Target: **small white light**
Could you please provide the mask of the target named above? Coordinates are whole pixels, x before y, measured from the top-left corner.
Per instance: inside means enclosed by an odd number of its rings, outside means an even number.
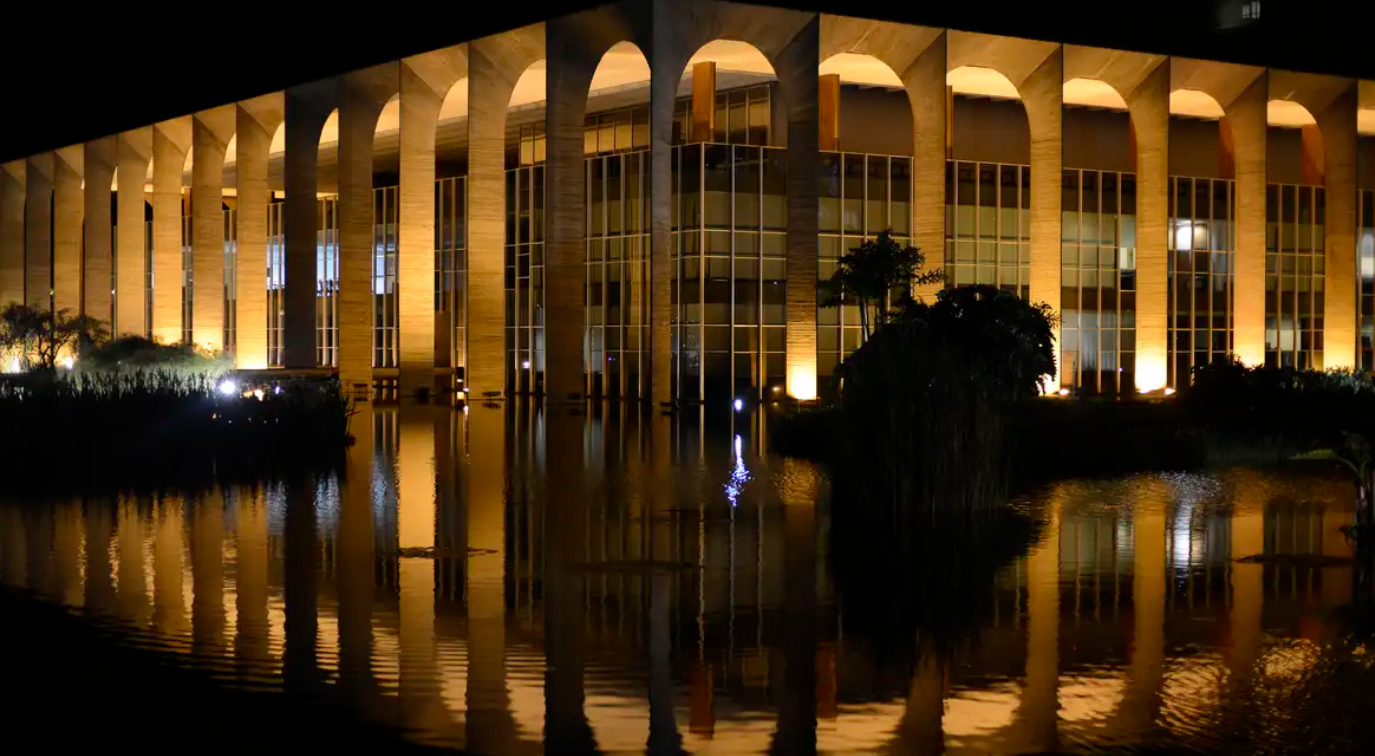
[[[62,359],[62,366],[66,369],[71,371],[74,367],[74,358],[69,355]]]
[[[1175,394],[1175,389],[1171,387],[1165,387],[1164,390],[1164,395],[1169,396]]]
[[[279,396],[282,392],[281,386],[280,388],[279,384],[278,386],[274,386],[274,394]]]
[[[531,365],[530,361],[526,360],[522,362],[522,368],[525,369],[529,369]]]
[[[253,391],[253,395],[257,400],[262,401],[264,397],[264,393],[262,389],[256,389]]]
[[[1059,396],[1067,396],[1070,394],[1070,390],[1067,388],[1062,388],[1057,392]]]
[[[225,379],[220,382],[217,388],[220,393],[225,396],[234,396],[238,391],[238,387],[236,382],[231,379]]]
[[[465,415],[469,413],[469,409],[468,405],[464,404],[462,410],[463,408],[463,412]]]
[[[744,403],[742,399],[736,398],[733,403],[734,410],[738,412],[742,411],[744,407]]]

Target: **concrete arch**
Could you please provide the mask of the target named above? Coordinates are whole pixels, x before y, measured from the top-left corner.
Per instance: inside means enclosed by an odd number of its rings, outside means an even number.
[[[1170,113],[1173,115],[1211,120],[1224,118],[1225,112],[1221,104],[1208,93],[1197,89],[1177,89],[1170,92]]]
[[[169,344],[183,342],[182,304],[182,283],[183,267],[182,254],[183,174],[192,139],[192,117],[185,116],[158,123],[153,128],[153,280],[151,333],[154,340]]]
[[[413,395],[417,390],[434,388],[433,369],[441,352],[436,338],[440,333],[435,310],[435,191],[437,130],[444,105],[468,74],[468,47],[455,46],[402,60],[399,69],[398,109],[399,147],[399,248],[398,252],[399,372],[401,395]],[[450,331],[443,334],[443,343],[447,345]],[[447,359],[448,349],[441,351]]]
[[[84,217],[82,273],[82,313],[114,325],[112,273],[112,252],[113,224],[111,194],[116,177],[117,141],[116,137],[107,137],[86,143],[83,156],[84,186]]]
[[[1060,213],[1062,154],[1062,100],[1065,77],[1065,50],[1059,44],[951,30],[948,34],[948,72],[967,66],[987,68],[999,72],[1014,85],[1026,110],[1030,135],[1031,209],[1030,299],[1049,305],[1057,313],[1061,308],[1061,217]],[[1059,375],[1045,386],[1048,392],[1059,391]],[[1059,330],[1057,325],[1055,336],[1058,342]]]
[[[1066,82],[1097,82],[1101,94],[1113,93],[1129,113],[1136,184],[1136,263],[1137,277],[1135,379],[1137,391],[1150,392],[1165,388],[1168,378],[1168,261],[1169,103],[1171,68],[1169,59],[1164,56],[1070,45],[1065,47],[1064,75]]]
[[[193,156],[191,189],[192,241],[192,341],[199,348],[214,352],[224,352],[225,307],[224,302],[225,272],[224,258],[225,250],[223,204],[224,169],[230,142],[234,139],[237,122],[237,108],[233,105],[227,105],[195,114],[192,124]]]
[[[268,367],[267,348],[267,298],[265,285],[259,285],[267,266],[268,205],[271,197],[270,174],[272,145],[279,135],[285,141],[285,99],[283,93],[277,92],[238,103],[235,109],[235,134],[236,249],[235,364],[241,369],[264,369]]]
[[[865,55],[893,73],[907,94],[912,114],[913,193],[912,214],[913,244],[925,252],[928,269],[944,267],[945,227],[945,164],[949,150],[947,80],[948,35],[944,30],[823,14],[821,21],[819,56],[824,60],[832,60],[841,55]],[[930,296],[934,291],[918,292]]]
[[[505,229],[505,142],[507,110],[521,75],[546,55],[545,26],[538,24],[472,42],[468,48],[467,114],[468,150],[467,338],[465,384],[472,394],[506,393],[507,385],[504,261]]]
[[[1358,317],[1356,292],[1357,154],[1358,86],[1354,79],[1275,70],[1270,73],[1268,100],[1294,102],[1312,115],[1315,122],[1302,126],[1305,178],[1319,180],[1324,187],[1326,216],[1324,220],[1326,269],[1323,360],[1319,368],[1357,368]]]

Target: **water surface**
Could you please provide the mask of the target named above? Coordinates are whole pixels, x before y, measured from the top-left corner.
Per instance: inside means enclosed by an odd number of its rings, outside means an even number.
[[[1300,748],[1312,734],[1273,688],[1296,685],[1343,650],[1338,609],[1351,600],[1350,548],[1338,529],[1351,520],[1352,487],[1336,474],[1297,471],[1155,474],[1049,485],[1016,502],[1043,523],[1036,540],[968,602],[982,605],[980,625],[939,656],[884,646],[846,628],[846,596],[834,585],[829,483],[820,467],[767,455],[759,417],[608,419],[520,408],[459,411],[424,407],[375,410],[359,415],[345,473],[210,490],[56,501],[0,501],[0,582],[66,608],[115,642],[207,672],[222,686],[309,701],[383,728],[408,741],[487,754],[550,752],[756,754],[1119,752],[1132,746],[1228,753],[1258,745]],[[864,600],[904,601],[931,587],[876,573]],[[1234,561],[1255,554],[1325,556],[1258,565]],[[1355,721],[1370,712],[1342,711],[1340,695],[1331,716]]]

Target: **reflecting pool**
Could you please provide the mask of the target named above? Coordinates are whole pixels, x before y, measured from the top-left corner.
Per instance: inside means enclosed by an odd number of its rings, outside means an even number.
[[[1297,747],[1313,736],[1298,707],[1274,690],[1297,687],[1346,652],[1340,609],[1352,600],[1350,547],[1338,528],[1352,520],[1353,486],[1337,474],[1301,470],[1155,474],[1048,485],[1015,503],[1042,523],[1034,542],[967,601],[983,604],[981,625],[939,654],[880,647],[847,627],[845,594],[832,581],[830,486],[822,468],[766,454],[763,420],[756,416],[609,418],[517,407],[373,409],[358,414],[345,472],[205,490],[44,502],[0,499],[0,583],[65,608],[114,643],[200,670],[221,686],[312,701],[410,741],[481,754],[549,753],[959,753],[1114,752],[1140,746],[1228,753],[1262,744]],[[902,602],[926,588],[876,573],[874,595]],[[1337,695],[1325,714],[1357,721],[1361,698]],[[1292,555],[1259,563],[1236,561],[1254,555]]]

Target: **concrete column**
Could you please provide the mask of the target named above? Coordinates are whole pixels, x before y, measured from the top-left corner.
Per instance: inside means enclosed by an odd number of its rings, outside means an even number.
[[[192,339],[197,347],[215,352],[224,351],[225,298],[223,178],[226,149],[235,132],[237,109],[233,104],[198,113],[193,119],[192,133],[193,153],[191,203],[192,225]]]
[[[914,130],[914,146],[911,179],[913,183],[912,215],[913,245],[924,252],[927,270],[944,269],[945,227],[945,175],[947,155],[947,34],[942,32],[918,57],[902,77],[911,105]],[[915,293],[928,299],[933,298],[942,285],[936,284]]]
[[[1265,358],[1265,279],[1266,188],[1267,176],[1266,143],[1268,92],[1268,72],[1262,74],[1232,102],[1226,106],[1222,127],[1229,135],[1235,174],[1235,242],[1233,286],[1233,352],[1247,365],[1263,365]]]
[[[317,166],[321,132],[325,122],[336,106],[337,94],[333,80],[286,90],[284,105],[285,135],[284,179],[286,196],[283,217],[286,251],[283,325],[284,331],[283,366],[292,369],[310,368],[316,365],[315,325],[319,216]]]
[[[450,719],[441,698],[435,608],[435,561],[434,557],[408,556],[403,552],[398,561],[399,602],[398,611],[400,655],[399,692],[406,724],[410,728],[430,737],[442,735]],[[434,549],[436,540],[436,434],[432,407],[403,405],[399,410],[398,491],[398,542],[401,549]]]
[[[267,367],[267,302],[265,281],[267,224],[270,193],[268,181],[271,139],[283,120],[284,103],[281,95],[269,95],[240,103],[237,108],[235,129],[236,141],[235,177],[236,183],[236,328],[235,361],[239,369],[262,369]]]
[[[236,502],[235,531],[235,635],[234,646],[236,661],[252,670],[259,670],[270,658],[268,607],[268,579],[270,559],[268,548],[268,519],[264,488],[259,486],[241,488]]]
[[[649,733],[645,752],[649,754],[683,754],[683,739],[678,729],[675,709],[672,670],[672,585],[674,576],[665,571],[650,574],[649,625],[650,680],[648,693],[649,709]]]
[[[783,100],[787,108],[788,207],[786,273],[786,388],[788,395],[801,400],[815,399],[817,392],[817,337],[816,332],[818,241],[819,226],[818,211],[818,80],[820,33],[820,16],[813,16],[781,50],[775,64]]]
[[[399,231],[398,269],[399,387],[402,396],[413,396],[418,389],[433,389],[436,360],[435,321],[435,143],[439,111],[451,82],[446,76],[427,80],[428,67],[413,66],[404,60],[400,66]]]
[[[673,182],[672,161],[672,135],[678,89],[690,52],[683,49],[684,43],[672,16],[673,11],[666,0],[656,0],[651,8],[650,101],[649,228],[650,232],[648,296],[649,300],[647,349],[649,368],[649,398],[656,407],[673,400],[672,373],[672,267],[671,263]]]
[[[52,200],[54,160],[51,152],[28,158],[25,183],[24,270],[24,303],[43,310],[51,310],[52,268]]]
[[[550,58],[547,75],[547,99],[546,146],[544,320],[545,348],[544,392],[549,399],[561,402],[586,394],[584,303],[586,216],[586,176],[584,146],[586,103],[592,77],[598,62],[572,38],[579,29],[552,21],[548,26]]]
[[[1168,225],[1169,221],[1168,182],[1170,64],[1168,58],[1154,69],[1127,98],[1135,146],[1137,239],[1136,268],[1136,357],[1135,378],[1137,390],[1150,391],[1165,387],[1168,374],[1168,262]]]
[[[1357,87],[1353,81],[1333,102],[1315,116],[1324,147],[1325,227],[1325,268],[1323,361],[1318,367],[1351,369],[1358,367],[1357,354],[1358,329],[1356,231],[1358,202],[1357,187]]]
[[[119,613],[122,619],[141,625],[148,619],[148,591],[144,549],[145,531],[138,501],[130,497],[123,497],[117,505],[117,545],[118,553],[117,576]]]
[[[162,343],[173,344],[182,342],[183,211],[183,172],[191,137],[190,117],[160,123],[153,128],[153,301],[151,330],[153,339]]]
[[[1169,585],[1167,571],[1167,509],[1171,495],[1162,482],[1146,488],[1152,495],[1135,503],[1133,515],[1133,567],[1132,600],[1133,629],[1127,674],[1127,689],[1120,705],[1122,728],[1140,736],[1151,732],[1160,709],[1165,657],[1165,614]]]
[[[339,349],[338,366],[340,380],[346,391],[370,393],[373,361],[372,335],[374,310],[372,288],[375,242],[373,180],[373,144],[377,123],[382,109],[398,88],[398,64],[392,63],[349,74],[342,78],[339,91],[339,157],[338,162],[340,261],[338,320]],[[433,301],[427,312],[432,319]]]
[[[145,188],[147,173],[152,154],[152,127],[145,127],[119,135],[117,146],[117,183],[116,286],[115,323],[111,330],[114,335],[147,335],[146,298],[147,261],[145,256],[146,234],[145,224],[146,212]]]
[[[944,753],[944,739],[943,722],[945,694],[945,663],[934,650],[923,650],[919,648],[908,696],[896,733],[894,753],[939,754]]]
[[[68,310],[73,316],[82,312],[82,275],[83,195],[84,151],[81,146],[60,149],[54,153],[52,276],[53,306],[55,311]]]
[[[826,74],[819,77],[818,86],[818,108],[820,132],[819,137],[819,150],[832,152],[840,150],[840,110],[841,82],[838,74]]]
[[[1057,314],[1061,308],[1061,224],[1063,48],[1057,48],[1030,74],[1020,88],[1027,114],[1030,134],[1031,205],[1030,298],[1032,302],[1048,304]],[[1055,378],[1047,382],[1046,391],[1052,393],[1059,389],[1059,373]],[[1059,340],[1059,325],[1054,328],[1054,337]]]
[[[691,129],[690,142],[708,142],[714,139],[716,124],[716,65],[714,61],[701,61],[693,65],[691,84]]]
[[[780,495],[784,508],[784,621],[789,629],[784,638],[783,653],[784,664],[782,696],[771,749],[772,753],[803,754],[816,752],[816,691],[817,683],[816,656],[817,634],[817,499],[820,481],[815,469],[799,462],[788,460],[784,465]]]
[[[1041,541],[1033,547],[1026,558],[1027,592],[1027,640],[1024,684],[1016,716],[1019,752],[1053,752],[1059,744],[1058,719],[1060,705],[1058,694],[1059,673],[1058,634],[1060,615],[1059,595],[1062,501],[1057,501],[1049,516]]]
[[[224,499],[220,489],[213,489],[201,499],[193,512],[191,526],[191,559],[193,594],[192,609],[192,628],[194,645],[202,653],[221,655],[227,650],[225,634],[227,621],[224,598]]]
[[[115,526],[113,502],[87,501],[85,512],[84,607],[104,617],[116,617],[116,605],[113,577],[112,550],[115,533]]]
[[[346,452],[346,473],[343,480],[337,541],[339,594],[339,666],[340,686],[346,701],[353,705],[365,705],[372,700],[375,692],[375,678],[372,667],[373,655],[373,596],[376,589],[375,523],[373,518],[372,481],[374,457],[373,412],[363,411],[350,418],[350,432],[356,441]]]
[[[82,313],[108,323],[113,331],[114,323],[112,269],[113,236],[112,196],[111,191],[117,159],[117,138],[107,137],[85,144],[83,165],[86,185],[83,198],[84,204]]]
[[[24,160],[7,162],[0,171],[0,308],[12,303],[22,303],[24,298],[24,220],[26,165]]]
[[[152,625],[163,636],[178,637],[187,630],[184,582],[186,542],[184,502],[179,496],[165,495],[160,498],[156,506],[152,554],[153,560],[153,603]]]
[[[82,608],[85,592],[82,559],[84,530],[83,526],[80,500],[65,502],[53,509],[53,526],[51,543],[54,578],[54,597],[61,601],[64,606]]]
[[[319,565],[320,544],[316,510],[315,483],[309,475],[299,475],[286,483],[286,496],[284,573],[285,633],[282,669],[285,689],[294,694],[314,695],[321,683],[321,672],[318,664],[319,628]]]

